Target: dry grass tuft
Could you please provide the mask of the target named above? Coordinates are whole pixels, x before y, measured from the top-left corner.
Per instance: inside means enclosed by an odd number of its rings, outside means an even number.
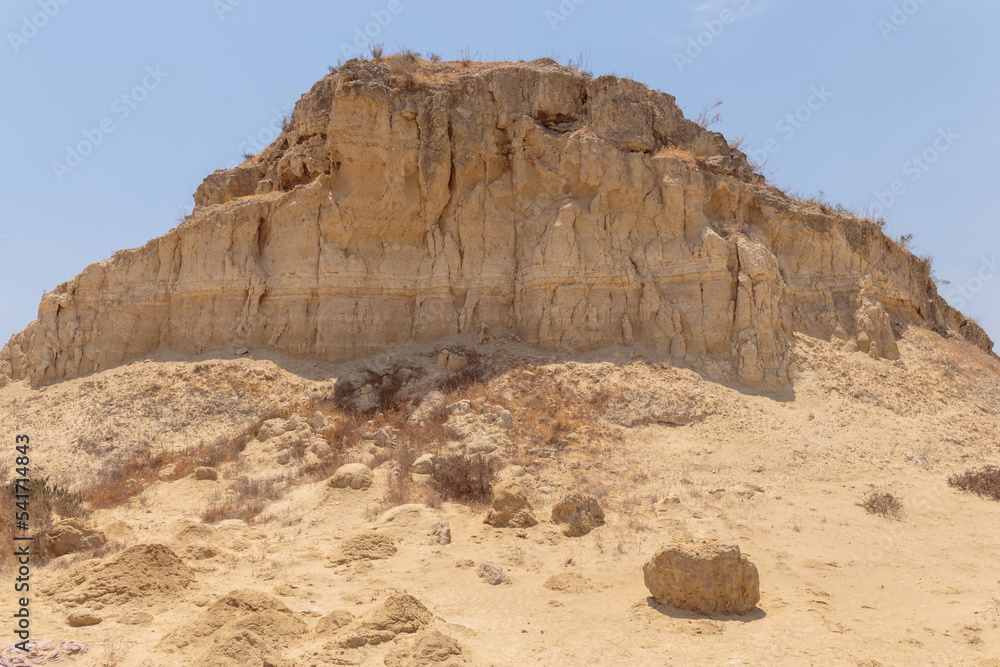
[[[255,437],[264,421],[274,418],[289,418],[292,412],[289,408],[270,411],[256,418],[234,437],[222,437],[189,450],[155,452],[151,451],[133,452],[106,468],[83,493],[86,503],[94,509],[104,509],[118,506],[141,493],[145,488],[159,479],[159,472],[168,465],[174,465],[174,471],[171,477],[164,481],[171,481],[188,475],[200,465],[215,466],[235,460],[251,439]]]
[[[240,477],[224,492],[218,495],[202,516],[202,522],[215,523],[229,519],[239,519],[249,523],[255,520],[271,501],[281,498],[291,485],[291,480],[286,476],[265,478]]]
[[[950,486],[974,493],[981,497],[985,497],[1000,502],[1000,467],[993,465],[988,465],[979,470],[968,470],[960,475],[956,474],[949,477],[948,482]]]
[[[434,490],[445,500],[452,500],[474,506],[486,506],[492,501],[492,489],[500,466],[496,460],[480,455],[475,456],[447,455],[438,458],[432,478]]]
[[[901,500],[893,494],[889,492],[881,492],[873,489],[866,494],[862,501],[855,504],[866,510],[868,513],[899,520],[903,515],[903,506]]]
[[[715,142],[713,136],[708,133],[703,133],[694,139],[691,146],[691,151],[695,158],[705,158],[709,156],[713,153],[715,146]]]

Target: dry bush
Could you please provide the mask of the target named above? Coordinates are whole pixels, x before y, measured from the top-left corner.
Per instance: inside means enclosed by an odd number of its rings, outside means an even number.
[[[488,505],[492,499],[492,490],[500,465],[496,460],[482,455],[470,456],[453,454],[438,457],[432,477],[433,489],[445,500],[452,500],[471,505],[478,506]]]
[[[707,104],[702,107],[694,121],[698,125],[707,130],[707,129],[721,121],[721,114],[716,111],[723,103],[722,100],[718,100],[711,104]]]
[[[581,388],[555,374],[544,373],[522,366],[512,370],[505,375],[485,383],[468,385],[448,396],[451,401],[466,399],[473,403],[485,402],[505,407],[512,413],[515,428],[509,434],[522,452],[535,448],[563,450],[575,441],[578,450],[582,450],[584,443],[601,443],[602,448],[620,441],[620,432],[602,419],[614,397],[606,388]]]
[[[861,502],[856,503],[856,505],[866,510],[869,514],[873,514],[888,518],[901,519],[903,515],[903,506],[901,500],[893,494],[889,492],[881,492],[874,489],[867,493]]]
[[[11,545],[14,536],[33,535],[30,548],[35,561],[42,565],[49,560],[47,550],[49,535],[58,519],[63,518],[86,517],[90,512],[83,504],[82,494],[72,492],[65,488],[50,483],[47,478],[29,480],[27,485],[29,489],[29,497],[26,511],[24,505],[19,507],[17,503],[25,500],[16,498],[17,493],[23,494],[24,488],[17,488],[13,480],[2,488],[3,499],[0,503],[0,540],[7,545]],[[28,513],[28,531],[18,529],[16,514],[24,511]],[[8,565],[13,563],[13,554],[11,549],[6,549],[0,557],[0,563]]]
[[[289,478],[285,476],[261,478],[240,477],[232,483],[227,491],[217,495],[209,507],[202,515],[202,522],[215,523],[228,519],[238,519],[248,522],[255,520],[271,501],[280,499],[291,485]]]
[[[691,153],[697,158],[704,158],[709,156],[713,153],[715,146],[714,138],[709,133],[703,133],[694,139],[691,146]]]
[[[288,409],[275,409],[256,418],[234,437],[224,436],[189,450],[179,451],[153,451],[129,452],[101,472],[83,494],[88,505],[95,509],[104,509],[118,506],[141,493],[145,487],[157,481],[159,471],[170,464],[174,466],[173,480],[189,475],[199,465],[217,466],[236,459],[248,442],[255,437],[264,421],[275,418],[288,418],[292,411]]]
[[[950,476],[948,482],[950,486],[975,493],[981,497],[985,497],[1000,502],[1000,467],[993,465],[988,465],[979,470],[968,470],[963,473]]]
[[[393,56],[389,60],[388,65],[391,75],[390,80],[390,84],[395,88],[412,91],[418,89],[418,84],[416,76],[419,70],[419,63],[418,59],[419,55],[411,51],[405,53]]]

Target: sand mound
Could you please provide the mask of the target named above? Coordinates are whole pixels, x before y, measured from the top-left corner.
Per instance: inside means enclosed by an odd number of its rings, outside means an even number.
[[[193,571],[169,548],[160,544],[140,544],[127,549],[109,562],[85,562],[71,569],[63,579],[55,584],[50,590],[60,591],[55,595],[57,602],[81,605],[87,603],[119,604],[138,599],[150,601],[156,598],[176,595],[185,589],[194,579]]]
[[[441,667],[466,664],[462,656],[462,647],[456,640],[437,631],[423,632],[411,643],[407,642],[389,652],[384,658],[384,662],[387,667],[421,667],[427,665],[437,665]]]
[[[339,644],[346,648],[354,648],[366,645],[375,645],[389,641],[402,633],[414,633],[428,624],[434,618],[430,611],[414,597],[406,594],[397,594],[389,597],[359,622],[350,626]]]
[[[280,600],[260,591],[245,589],[231,592],[217,601],[191,623],[165,637],[159,647],[168,651],[177,649],[200,648],[205,652],[199,664],[229,666],[257,664],[281,664],[280,649],[286,647],[289,639],[306,634],[309,629]]]

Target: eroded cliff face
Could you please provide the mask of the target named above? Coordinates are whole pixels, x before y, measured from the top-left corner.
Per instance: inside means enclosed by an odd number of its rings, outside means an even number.
[[[120,252],[43,296],[38,319],[0,351],[0,374],[39,383],[99,370],[165,348],[191,353],[264,348],[299,357],[344,361],[413,341],[422,342],[502,326],[537,347],[574,352],[637,343],[730,381],[783,384],[794,369],[794,332],[843,341],[844,348],[885,358],[897,357],[894,328],[912,325],[958,334],[989,351],[993,344],[980,328],[938,298],[927,267],[868,221],[822,214],[762,183],[717,133],[707,159],[694,161],[685,150],[704,130],[684,118],[671,97],[625,79],[585,76],[548,61],[472,65],[390,62],[386,64],[352,61],[316,84],[297,104],[292,123],[272,146],[235,169],[215,172],[198,188],[194,215],[173,231],[139,248]]]

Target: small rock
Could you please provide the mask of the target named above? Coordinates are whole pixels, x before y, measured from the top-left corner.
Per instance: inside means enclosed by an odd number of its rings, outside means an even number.
[[[328,442],[323,437],[312,437],[307,444],[307,450],[315,455],[320,459],[328,458],[332,452]]]
[[[168,464],[159,470],[157,474],[157,478],[162,481],[172,481],[176,474],[176,464]]]
[[[596,499],[576,493],[572,493],[560,500],[552,510],[551,521],[557,524],[566,524],[563,534],[569,537],[576,537],[588,534],[594,529],[604,524],[605,514]]]
[[[216,469],[208,466],[200,466],[194,470],[193,476],[195,480],[217,480],[218,477]]]
[[[513,420],[512,413],[506,409],[502,409],[499,414],[496,422],[499,427],[505,430],[509,430],[513,429]]]
[[[497,483],[493,488],[493,498],[484,522],[495,527],[505,527],[522,528],[534,526],[538,523],[531,511],[524,489],[516,480],[510,479]]]
[[[550,494],[554,491],[551,487],[545,486],[543,486],[538,488],[538,492],[544,494]]]
[[[449,414],[454,416],[468,414],[473,411],[469,400],[462,400],[450,405],[447,409]]]
[[[581,467],[581,463],[579,460],[575,460],[570,464],[570,468],[574,470],[578,469]]]
[[[326,419],[324,415],[320,411],[316,411],[313,416],[312,426],[315,431],[323,430],[326,426]]]
[[[80,608],[72,611],[68,614],[67,621],[71,627],[81,627],[99,624],[103,619],[90,608]]]
[[[438,524],[433,527],[432,534],[437,542],[442,545],[447,545],[451,543],[451,532],[449,524],[446,521]]]
[[[378,430],[375,434],[374,439],[377,446],[384,447],[390,445],[392,441],[392,429],[387,426]]]
[[[423,455],[414,461],[410,468],[410,473],[421,475],[429,475],[433,473],[435,468],[435,462],[436,458],[434,454],[429,453]]]
[[[257,440],[263,442],[286,432],[286,421],[282,419],[270,419],[263,423],[257,435]]]
[[[374,477],[370,469],[365,465],[361,463],[352,463],[341,466],[330,479],[329,486],[336,488],[350,488],[356,490],[365,490],[371,487]]]
[[[503,569],[491,563],[484,563],[479,566],[478,574],[479,578],[484,579],[488,584],[493,586],[510,583],[510,579]]]
[[[291,453],[287,449],[278,453],[276,458],[276,462],[281,465],[285,465],[291,462]]]
[[[683,485],[692,485],[693,483],[689,478],[685,477],[684,477],[680,479],[680,483]]]

